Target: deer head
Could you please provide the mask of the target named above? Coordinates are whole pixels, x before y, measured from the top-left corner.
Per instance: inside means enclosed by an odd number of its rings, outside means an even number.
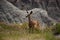
[[[31,10],[30,14],[29,14],[25,17],[28,17],[34,12],[32,11]],[[28,10],[27,13],[29,13]]]

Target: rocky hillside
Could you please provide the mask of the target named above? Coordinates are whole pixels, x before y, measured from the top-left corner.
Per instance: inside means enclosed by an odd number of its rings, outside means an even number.
[[[7,0],[19,8],[22,9],[22,7],[24,7],[24,9],[28,8],[29,10],[35,8],[41,8],[47,11],[49,16],[58,21],[59,23],[60,21],[60,0]],[[23,5],[24,5],[25,6],[23,6]]]
[[[47,5],[47,2],[44,0],[42,2],[40,0],[37,1],[36,0],[33,0],[31,1],[31,0],[26,0],[25,2],[24,0],[17,0],[17,2],[16,3],[13,3],[14,2],[14,0],[9,0],[7,1],[7,0],[2,0],[0,1],[0,22],[6,22],[6,23],[24,23],[24,22],[27,22],[27,18],[26,18],[27,12],[26,12],[26,8],[28,8],[28,12],[30,12],[32,10],[33,11],[33,14],[31,16],[32,19],[37,20],[41,23],[41,25],[45,26],[45,24],[47,24],[50,25],[51,24],[51,22],[56,22],[57,21],[58,22],[60,20],[60,14],[59,14],[60,12],[59,12],[59,7],[58,6],[54,6],[55,4],[53,6],[46,6]],[[51,1],[50,0],[48,5],[52,5],[53,3],[52,4],[50,3]],[[23,10],[22,10],[22,7],[24,5]],[[55,1],[52,1],[52,2],[55,2]],[[8,1],[10,1],[8,2]],[[40,4],[40,3],[42,3]],[[46,3],[46,5],[45,4]],[[21,6],[22,5],[22,6]]]

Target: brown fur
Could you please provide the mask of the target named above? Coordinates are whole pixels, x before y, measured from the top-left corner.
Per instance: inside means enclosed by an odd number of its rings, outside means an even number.
[[[28,18],[29,26],[30,30],[32,27],[32,29],[36,28],[34,29],[39,29],[40,26],[38,21],[36,20],[32,20],[31,18],[31,14],[34,12],[32,11],[31,10],[30,15],[29,13],[26,17]]]
[[[40,26],[39,27],[39,22],[36,20],[31,20],[31,26],[34,28],[38,29]]]

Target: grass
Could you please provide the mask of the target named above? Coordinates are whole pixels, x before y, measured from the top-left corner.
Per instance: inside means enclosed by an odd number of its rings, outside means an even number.
[[[27,23],[23,23],[23,25],[15,24],[10,24],[0,23],[0,40],[56,40],[54,36],[51,31],[47,31],[51,29],[47,29],[43,31],[38,30],[34,30],[32,34],[32,32],[29,33],[28,27]]]
[[[57,31],[60,35],[60,23],[57,23],[55,27],[56,33]]]

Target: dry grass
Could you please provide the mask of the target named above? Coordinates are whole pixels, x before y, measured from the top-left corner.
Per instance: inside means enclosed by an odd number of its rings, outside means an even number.
[[[34,30],[34,31],[29,33],[28,27],[27,23],[23,23],[23,25],[15,24],[10,24],[0,23],[0,40],[56,40],[52,33],[50,32],[52,31],[47,31],[50,29],[42,31],[38,30]]]

